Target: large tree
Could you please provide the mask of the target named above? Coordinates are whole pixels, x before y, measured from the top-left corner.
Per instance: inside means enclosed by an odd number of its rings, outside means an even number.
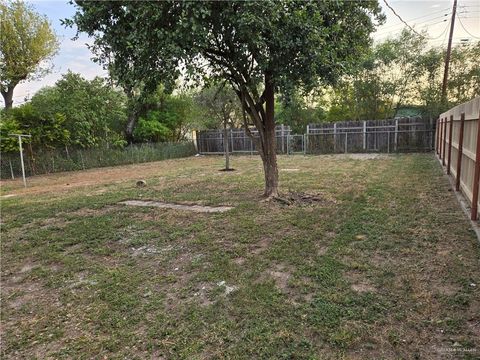
[[[35,12],[32,7],[20,1],[8,2],[0,2],[0,91],[4,99],[6,109],[10,109],[13,105],[13,92],[15,87],[22,81],[32,78],[37,78],[48,72],[49,68],[45,66],[47,60],[51,58],[56,52],[58,48],[58,40],[47,19],[47,18]]]
[[[265,197],[278,196],[278,173],[276,155],[274,110],[275,94],[301,87],[308,90],[323,83],[331,83],[345,73],[370,44],[370,33],[374,30],[375,20],[383,20],[377,1],[272,1],[210,1],[112,2],[77,1],[77,12],[69,24],[76,23],[79,30],[95,37],[94,49],[100,61],[113,64],[119,78],[141,79],[144,84],[154,86],[160,82],[167,84],[172,83],[181,72],[188,79],[202,82],[202,76],[227,80],[236,92],[251,123],[258,129],[257,146],[263,162],[265,177]],[[247,132],[249,124],[244,124]]]

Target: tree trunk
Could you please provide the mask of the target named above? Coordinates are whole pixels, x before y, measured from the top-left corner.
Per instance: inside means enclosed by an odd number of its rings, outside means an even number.
[[[268,74],[265,75],[265,98],[266,110],[263,119],[263,131],[260,131],[261,141],[261,150],[260,152],[264,167],[265,187],[264,196],[268,198],[278,196],[278,172],[276,152],[275,122],[274,115],[274,87]]]
[[[246,86],[238,85],[239,89],[237,94],[242,104],[245,131],[255,142],[263,163],[264,170],[265,184],[264,197],[269,198],[278,197],[278,172],[276,152],[276,140],[274,111],[275,89],[270,75],[267,71],[265,75],[265,87],[263,95],[258,99],[253,99],[248,92]],[[258,131],[259,137],[255,138],[249,129],[246,119],[247,112]],[[265,104],[265,109],[262,105]]]
[[[5,104],[5,108],[6,110],[10,110],[13,106],[13,96],[14,86],[10,86],[12,85],[8,86],[6,91],[3,91],[2,89],[1,93],[4,99]]]
[[[229,156],[229,147],[228,134],[227,123],[228,122],[224,121],[224,144],[225,162],[225,170],[230,170],[230,166],[229,165],[230,161]]]
[[[134,140],[133,136],[133,132],[137,121],[137,117],[135,112],[134,111],[130,111],[128,116],[126,128],[125,133],[128,144],[132,144]]]

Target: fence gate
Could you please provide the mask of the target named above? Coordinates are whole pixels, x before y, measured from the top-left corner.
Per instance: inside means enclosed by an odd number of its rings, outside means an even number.
[[[287,154],[304,154],[305,150],[305,136],[303,135],[288,135],[287,138]]]

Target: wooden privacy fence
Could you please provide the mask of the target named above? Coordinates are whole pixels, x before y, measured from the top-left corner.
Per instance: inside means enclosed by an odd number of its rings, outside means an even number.
[[[356,121],[349,121],[333,123],[313,124],[308,125],[305,134],[293,134],[289,127],[281,125],[277,126],[276,131],[277,153],[282,154],[293,154],[297,153],[310,154],[319,154],[365,152],[396,152],[429,151],[433,150],[434,144],[434,135],[433,122],[416,117],[382,120]],[[222,130],[207,130],[198,132],[196,140],[198,152],[202,154],[222,154],[224,150],[224,144],[228,143],[230,151],[234,153],[256,153],[255,142],[247,135],[243,129],[229,129],[226,140]],[[257,130],[252,130],[253,134],[257,134]]]
[[[480,168],[480,96],[470,101],[455,107],[441,114],[437,122],[435,138],[436,142],[435,151],[441,161],[442,165],[446,167],[446,173],[453,177],[456,191],[461,191],[470,203],[471,207],[471,220],[477,220],[478,216],[478,199]]]

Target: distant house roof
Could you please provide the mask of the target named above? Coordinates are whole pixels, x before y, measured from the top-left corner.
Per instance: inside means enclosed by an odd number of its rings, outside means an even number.
[[[420,108],[415,106],[403,106],[396,110],[395,117],[408,117],[421,116],[422,114],[422,112]]]

